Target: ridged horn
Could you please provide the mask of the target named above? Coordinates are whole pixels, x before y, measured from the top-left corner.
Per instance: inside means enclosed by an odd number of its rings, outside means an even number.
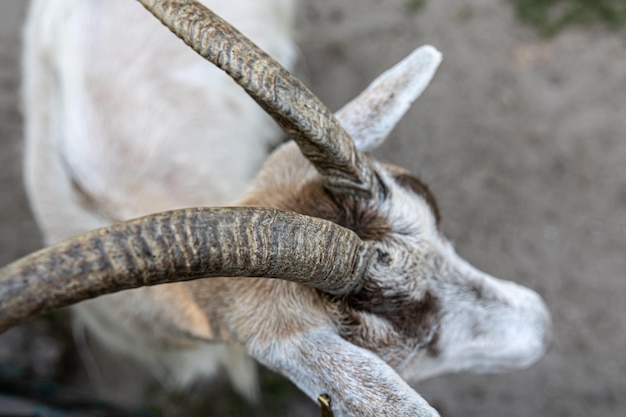
[[[298,145],[303,153],[321,175],[324,186],[332,192],[343,194],[353,194],[368,197],[376,195],[378,185],[367,157],[356,149],[352,140],[329,109],[299,80],[261,49],[227,22],[198,2],[189,0],[139,0],[148,10],[173,32],[202,56],[224,71],[238,83],[283,129]]]
[[[349,293],[359,287],[364,273],[371,259],[371,250],[355,233],[331,222],[291,212],[262,208],[194,208],[156,214],[96,230],[38,251],[0,269],[0,332],[33,316],[105,294],[143,286],[212,277],[272,277],[306,284],[333,294]]]

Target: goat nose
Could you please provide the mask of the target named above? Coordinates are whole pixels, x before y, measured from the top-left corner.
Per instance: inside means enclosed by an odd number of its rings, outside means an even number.
[[[552,342],[552,321],[551,316],[544,301],[536,292],[526,288],[521,287],[526,294],[527,298],[520,312],[523,320],[526,324],[528,339],[523,354],[527,361],[528,366],[541,358],[549,348]]]
[[[500,280],[489,276],[489,281],[494,286],[490,287],[500,296],[502,320],[498,331],[505,336],[500,340],[503,350],[502,354],[510,358],[515,367],[527,367],[538,361],[550,346],[552,338],[552,323],[551,316],[543,300],[537,292],[513,282]]]
[[[543,330],[542,334],[541,345],[543,353],[544,353],[549,349],[552,344],[553,340],[553,330],[552,321],[550,313],[542,299],[538,296],[539,300],[539,304],[540,326]]]

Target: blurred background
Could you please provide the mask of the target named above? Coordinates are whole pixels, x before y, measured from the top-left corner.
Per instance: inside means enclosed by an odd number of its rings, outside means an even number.
[[[626,35],[626,2],[618,0],[301,0],[296,34],[302,53],[302,70],[313,90],[334,110],[361,91],[373,78],[421,44],[431,43],[444,53],[444,61],[434,82],[375,156],[409,169],[430,184],[442,208],[444,230],[462,256],[488,273],[532,287],[544,296],[554,318],[554,342],[547,356],[531,369],[503,375],[449,375],[421,383],[415,388],[445,416],[586,416],[623,417],[626,413]],[[139,406],[171,415],[202,415],[317,416],[318,408],[281,377],[264,371],[263,400],[261,405],[248,406],[223,383],[200,384],[188,394],[166,394],[153,382],[141,387],[132,384],[135,373],[132,364],[115,357],[108,359],[112,366],[128,370],[123,384],[110,382],[105,371],[88,377],[75,349],[64,312],[0,334],[0,391],[19,386],[15,381],[43,379],[72,388],[75,396],[97,396],[127,407]],[[0,1],[0,266],[41,246],[41,239],[26,202],[20,171],[22,130],[19,103],[21,25],[28,2],[21,0]],[[41,387],[25,384],[23,391],[37,391]]]

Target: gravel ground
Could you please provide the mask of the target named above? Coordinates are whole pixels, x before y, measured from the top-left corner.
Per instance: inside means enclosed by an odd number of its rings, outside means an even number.
[[[445,416],[625,416],[626,408],[626,154],[626,36],[597,29],[571,29],[548,41],[515,21],[510,3],[504,0],[430,1],[417,12],[410,11],[405,0],[303,0],[298,28],[304,70],[314,91],[334,109],[358,93],[368,82],[419,44],[432,43],[444,53],[444,62],[433,84],[376,156],[411,169],[430,183],[442,207],[445,233],[455,241],[458,251],[481,269],[534,288],[543,295],[554,316],[554,343],[548,355],[532,369],[503,375],[456,375],[437,378],[420,384],[417,388]],[[18,104],[20,29],[26,5],[23,0],[0,1],[0,265],[41,246],[40,236],[28,210],[20,175],[21,118]],[[82,373],[64,330],[47,320],[16,329],[0,337],[0,361],[29,366],[37,375],[56,378],[71,384]],[[244,412],[264,415],[317,415],[316,409],[288,386],[282,398],[270,396],[283,383],[267,373],[264,404]],[[221,389],[211,385],[204,397],[223,397]],[[222,415],[237,415],[235,410],[216,405]]]

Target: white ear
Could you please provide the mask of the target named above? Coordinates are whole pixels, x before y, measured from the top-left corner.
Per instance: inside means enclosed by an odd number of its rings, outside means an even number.
[[[442,59],[441,52],[429,45],[418,48],[403,60],[382,74],[367,87],[367,89],[337,112],[336,116],[341,124],[352,137],[358,149],[362,151],[370,150],[383,142],[411,105],[422,93],[430,83]]]
[[[271,348],[255,349],[248,349],[262,364],[288,377],[314,401],[324,393],[330,398],[332,411],[336,417],[366,417],[370,416],[385,417],[410,416],[415,417],[439,417],[438,412],[433,408],[416,392],[387,364],[379,357],[367,350],[353,345],[335,333],[333,329],[320,328],[294,335],[287,340],[272,341]]]

